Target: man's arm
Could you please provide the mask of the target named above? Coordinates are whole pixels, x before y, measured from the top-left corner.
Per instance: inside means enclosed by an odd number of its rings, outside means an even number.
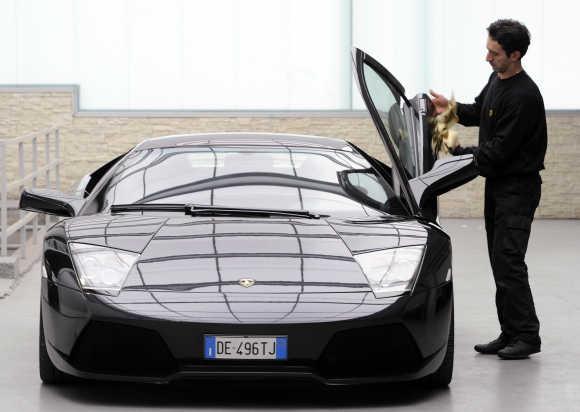
[[[483,176],[492,176],[497,174],[497,169],[505,165],[517,150],[524,144],[529,116],[534,111],[530,101],[521,100],[519,101],[506,102],[504,109],[499,112],[496,127],[496,131],[493,137],[478,147],[459,148],[452,154],[466,154],[470,153],[474,155],[477,168]]]
[[[457,103],[457,112],[459,119],[459,124],[466,126],[479,126],[480,124],[481,102],[476,101],[476,102],[472,104]]]
[[[467,104],[457,103],[457,107],[458,123],[467,126],[480,126],[481,109],[482,103],[488,86],[486,85],[484,88],[476,98],[474,104]],[[449,151],[452,155],[457,155],[474,154],[477,149],[477,146],[463,147],[459,145],[455,147],[448,147]],[[477,165],[477,159],[475,159],[476,163]]]

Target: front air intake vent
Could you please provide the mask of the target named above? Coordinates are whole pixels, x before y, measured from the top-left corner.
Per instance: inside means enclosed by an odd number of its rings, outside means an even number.
[[[155,331],[138,327],[99,321],[91,321],[85,328],[74,347],[71,356],[71,362],[75,368],[86,372],[119,374],[130,376],[165,376],[174,372],[177,368],[177,364],[161,336]]]
[[[385,376],[417,371],[421,366],[423,359],[413,339],[408,331],[403,325],[394,324],[392,325],[376,326],[357,329],[352,329],[336,333],[326,347],[324,352],[320,359],[319,366],[321,374],[328,378],[379,376]]]

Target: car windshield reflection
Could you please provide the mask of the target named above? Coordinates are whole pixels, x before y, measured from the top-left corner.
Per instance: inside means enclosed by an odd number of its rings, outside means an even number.
[[[352,150],[319,149],[294,147],[212,147],[152,148],[131,153],[119,165],[103,190],[99,202],[101,211],[108,210],[112,204],[154,203],[226,205],[231,207],[306,210],[318,214],[342,217],[363,216],[378,216],[387,214],[406,214],[406,210],[388,182],[358,153]]]

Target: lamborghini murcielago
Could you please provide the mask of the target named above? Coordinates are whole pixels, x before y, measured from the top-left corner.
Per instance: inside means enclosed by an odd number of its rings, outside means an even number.
[[[39,356],[42,381],[58,384],[73,377],[144,382],[163,382],[199,378],[309,378],[328,384],[421,380],[436,385],[448,385],[453,371],[453,299],[450,238],[438,224],[437,196],[470,180],[476,175],[471,156],[437,159],[431,149],[429,127],[430,102],[424,94],[408,100],[400,84],[379,62],[357,49],[352,56],[359,87],[389,159],[382,162],[351,143],[335,138],[252,132],[179,135],[146,140],[84,178],[75,194],[30,188],[21,194],[21,208],[65,217],[46,232],[42,262]]]

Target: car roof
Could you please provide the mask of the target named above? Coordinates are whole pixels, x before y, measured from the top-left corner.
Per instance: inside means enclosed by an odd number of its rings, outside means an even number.
[[[142,142],[136,146],[135,150],[143,150],[153,148],[161,148],[187,146],[268,146],[291,147],[303,147],[320,148],[336,150],[352,151],[351,146],[344,140],[335,138],[306,135],[278,133],[242,132],[223,132],[221,133],[207,133],[174,135],[148,139]]]

